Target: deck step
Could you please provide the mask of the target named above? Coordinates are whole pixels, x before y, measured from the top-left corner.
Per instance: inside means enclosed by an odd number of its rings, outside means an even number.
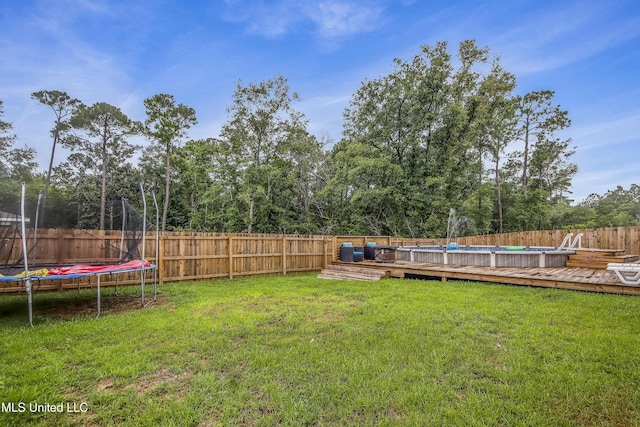
[[[382,270],[364,268],[355,266],[335,265],[330,265],[323,269],[317,277],[320,278],[330,279],[353,280],[377,281],[383,278],[387,277],[387,272]]]
[[[571,255],[567,261],[567,267],[592,268],[607,268],[607,264],[614,262],[615,263],[626,263],[638,261],[639,257],[636,255],[627,255],[606,257],[600,256],[582,256]]]
[[[623,255],[624,251],[614,250],[594,250],[590,249],[586,250],[577,250],[575,254],[570,255],[566,263],[566,267],[577,268],[606,269],[609,263],[627,263],[639,261],[639,255]]]
[[[349,280],[372,281],[378,281],[381,279],[378,277],[364,275],[360,275],[351,273],[321,273],[317,275],[317,278],[339,280]]]
[[[565,266],[568,268],[578,268],[601,269],[606,269],[607,267],[608,262],[594,262],[580,261],[576,261],[568,260]]]
[[[387,274],[384,270],[380,270],[372,268],[363,267],[347,265],[339,265],[333,264],[327,266],[324,270],[333,271],[346,272],[350,272],[369,275],[383,277]]]
[[[577,261],[589,263],[592,262],[628,263],[638,261],[639,259],[638,255],[626,255],[616,256],[584,255],[571,255],[570,258],[573,261]]]
[[[624,249],[608,249],[586,248],[578,248],[574,249],[575,255],[580,256],[603,256],[607,257],[614,256],[620,256],[624,255],[625,251]]]

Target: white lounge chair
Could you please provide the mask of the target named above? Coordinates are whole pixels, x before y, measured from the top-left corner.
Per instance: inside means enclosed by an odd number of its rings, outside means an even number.
[[[640,286],[640,263],[607,263],[607,270],[614,271],[621,282],[626,285],[633,286]]]

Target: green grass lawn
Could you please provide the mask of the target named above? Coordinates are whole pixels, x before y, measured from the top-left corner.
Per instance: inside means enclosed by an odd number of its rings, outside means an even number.
[[[26,322],[26,296],[0,296],[0,402],[4,403],[0,425],[203,425],[439,425],[486,426],[640,425],[640,298],[633,297],[475,283],[396,280],[376,282],[332,281],[316,279],[314,274],[161,285],[158,303],[140,310],[137,299],[114,299],[112,288],[103,292],[103,317],[94,319],[95,291],[37,294],[33,329]],[[33,403],[64,407],[64,413],[30,412]],[[25,405],[25,412],[8,412],[10,403]]]

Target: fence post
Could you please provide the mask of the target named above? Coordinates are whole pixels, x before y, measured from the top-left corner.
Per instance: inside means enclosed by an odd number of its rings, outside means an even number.
[[[164,268],[160,268],[163,263],[163,256],[164,250],[163,252],[165,241],[164,242],[164,237],[165,236],[162,235],[158,236],[158,245],[159,247],[157,248],[158,258],[156,261],[156,270],[158,273],[159,284],[164,284],[163,279],[164,281],[163,272]],[[158,233],[158,231],[155,232]]]
[[[322,238],[323,244],[323,264],[322,268],[326,268],[327,266],[327,246],[328,242],[325,236]]]
[[[282,242],[282,261],[283,275],[287,275],[287,263],[286,246],[287,240],[286,235],[283,235]]]
[[[229,279],[233,279],[233,237],[229,235],[228,240],[228,254],[229,274]]]

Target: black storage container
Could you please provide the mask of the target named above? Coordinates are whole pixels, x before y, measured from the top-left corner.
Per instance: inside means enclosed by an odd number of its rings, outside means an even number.
[[[340,256],[339,257],[340,261],[345,262],[354,262],[354,247],[350,246],[342,246],[339,248],[339,252]]]
[[[364,248],[364,259],[367,260],[375,260],[375,245],[366,245]]]

